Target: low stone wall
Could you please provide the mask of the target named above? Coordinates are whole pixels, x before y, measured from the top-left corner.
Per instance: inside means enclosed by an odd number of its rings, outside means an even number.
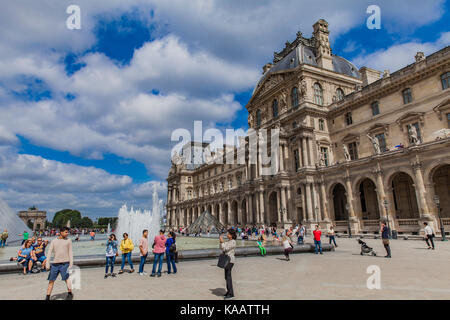
[[[187,250],[179,251],[178,256],[179,261],[188,261],[206,259],[217,259],[222,252],[219,248],[215,249],[207,249]],[[87,256],[75,257],[74,261],[74,265],[82,268],[93,267],[100,267],[105,266],[105,255],[93,255],[91,256]],[[256,256],[260,255],[260,249],[257,247],[237,247],[235,250],[236,257]],[[12,273],[21,272],[21,269],[16,262],[0,263],[0,273]],[[309,243],[301,245],[294,245],[293,253],[310,253],[314,252],[314,245]],[[267,255],[284,255],[284,250],[282,246],[267,246],[266,251]],[[133,255],[132,260],[135,265],[136,271],[141,258],[137,255]],[[334,246],[327,244],[322,244],[323,251],[334,251]],[[153,262],[154,258],[153,254],[149,254],[145,263]],[[120,265],[122,260],[122,255],[119,255],[116,259],[116,265]],[[128,263],[126,266],[129,268]]]

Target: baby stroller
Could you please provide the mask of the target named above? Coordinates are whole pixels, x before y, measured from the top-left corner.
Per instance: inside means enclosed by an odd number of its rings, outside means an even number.
[[[360,254],[362,255],[367,254],[371,254],[372,256],[376,256],[376,252],[372,250],[374,249],[370,247],[365,243],[365,242],[360,239],[357,240],[361,246],[361,250]]]

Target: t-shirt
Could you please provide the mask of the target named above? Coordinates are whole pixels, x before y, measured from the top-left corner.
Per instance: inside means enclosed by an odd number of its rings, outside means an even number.
[[[26,256],[26,258],[29,258],[31,254],[32,248],[33,247],[28,247],[30,248],[21,248],[19,251],[19,252],[22,256]],[[20,257],[18,258],[22,258],[24,257]]]
[[[386,226],[384,226],[382,230],[382,239],[389,239],[389,228]]]
[[[165,244],[167,240],[164,235],[159,235],[154,237],[154,247],[153,252],[156,253],[164,253],[165,249]]]
[[[41,245],[36,244],[33,248],[34,248],[37,259],[38,258],[42,257],[40,256],[45,256],[45,251],[46,245],[43,241],[41,244]]]
[[[8,237],[8,232],[3,232],[1,236],[2,241],[3,240],[6,240]]]
[[[50,259],[52,255],[53,252],[54,254],[54,258],[52,262],[53,263],[64,263],[69,262],[69,266],[72,267],[73,265],[73,258],[72,243],[71,239],[67,238],[66,239],[60,238],[55,238],[50,244],[50,245],[49,249],[47,253],[47,257]]]
[[[143,237],[140,239],[139,246],[142,247],[142,251],[145,253],[143,255],[141,251],[140,252],[140,256],[143,256],[147,254],[148,252],[148,238]]]
[[[313,231],[314,239],[314,240],[319,241],[321,240],[321,231],[319,230],[315,230]]]
[[[286,238],[286,240],[284,240],[282,244],[283,244],[284,249],[287,249],[291,247],[289,242]]]

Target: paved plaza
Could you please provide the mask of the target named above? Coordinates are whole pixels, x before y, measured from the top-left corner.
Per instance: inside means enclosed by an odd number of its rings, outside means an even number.
[[[416,240],[392,240],[391,244],[393,259],[384,258],[385,252],[380,239],[370,239],[364,240],[378,252],[378,257],[360,256],[359,244],[354,239],[337,239],[339,247],[335,251],[317,255],[308,253],[292,255],[289,262],[283,260],[283,256],[237,258],[233,274],[236,299],[422,299],[450,299],[450,283],[448,274],[450,257],[450,242],[436,242],[436,251],[427,250],[425,242]],[[103,279],[104,268],[90,268],[81,270],[81,288],[74,291],[75,299],[99,299],[103,300],[118,299],[192,299],[199,300],[222,299],[225,283],[223,270],[216,267],[216,260],[184,261],[178,264],[179,272],[174,275],[163,274],[162,278],[152,278],[148,276],[140,276],[136,273],[119,275],[115,278]],[[44,299],[47,285],[47,273],[33,275],[5,274],[0,276],[0,299]],[[372,265],[380,266],[381,274],[381,289],[368,290],[366,283],[368,278],[367,268]],[[58,278],[53,293],[55,299],[64,295],[57,295],[65,292],[65,284]],[[151,265],[146,264],[145,271],[150,274]],[[306,242],[312,242],[309,237]],[[164,264],[163,272],[167,270]]]

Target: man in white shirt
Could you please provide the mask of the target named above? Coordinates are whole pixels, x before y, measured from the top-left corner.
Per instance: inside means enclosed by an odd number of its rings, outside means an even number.
[[[429,226],[427,222],[422,223],[424,224],[425,240],[428,246],[428,249],[432,249],[433,250],[435,249],[434,242],[433,237],[434,239],[434,233],[433,229]],[[429,241],[431,241],[431,247]]]
[[[303,241],[305,233],[305,227],[300,223],[298,238],[298,244],[303,244]]]

